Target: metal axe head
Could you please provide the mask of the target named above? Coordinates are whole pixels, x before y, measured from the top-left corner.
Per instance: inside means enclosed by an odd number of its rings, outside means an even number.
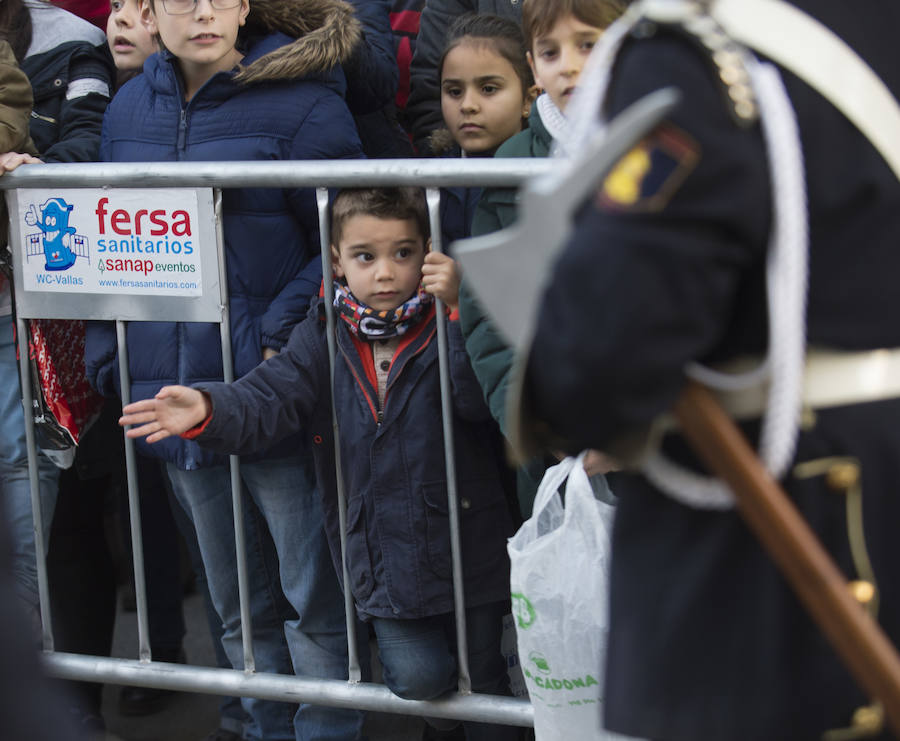
[[[511,345],[521,351],[528,345],[544,286],[550,276],[554,259],[569,237],[575,212],[620,158],[650,132],[677,105],[680,95],[674,88],[666,88],[650,94],[631,105],[610,123],[592,136],[583,149],[583,157],[558,160],[558,168],[527,183],[521,193],[518,221],[512,226],[491,234],[456,242],[452,250],[462,266],[466,280],[487,312]]]

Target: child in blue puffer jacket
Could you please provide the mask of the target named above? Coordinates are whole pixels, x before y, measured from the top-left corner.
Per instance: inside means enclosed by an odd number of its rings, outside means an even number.
[[[409,699],[433,699],[454,689],[457,682],[446,471],[444,458],[434,296],[440,298],[451,312],[448,331],[462,550],[471,679],[475,691],[508,695],[507,667],[499,649],[502,617],[508,609],[509,582],[506,540],[513,530],[507,503],[510,480],[498,448],[499,437],[467,358],[456,318],[459,278],[453,259],[427,250],[428,219],[421,191],[412,188],[343,190],[334,201],[333,218],[337,358],[333,382],[347,501],[346,563],[358,614],[375,628],[385,682],[396,694]],[[235,383],[164,387],[154,398],[129,405],[120,423],[142,425],[127,432],[132,437],[148,435],[151,443],[185,432],[203,445],[224,452],[247,454],[299,431],[312,442],[335,566],[340,565],[340,538],[335,473],[331,383],[321,302],[292,333],[286,349]],[[466,739],[515,739],[517,730],[465,722]]]
[[[345,81],[340,67],[360,41],[360,27],[350,6],[336,0],[254,0],[252,9],[246,0],[151,0],[142,5],[142,22],[160,39],[162,51],[147,58],[143,73],[123,86],[109,107],[104,122],[100,156],[107,161],[309,160],[361,157],[354,121],[344,101]],[[280,583],[262,558],[262,542],[248,541],[248,568],[258,576],[249,582],[256,670],[268,672],[292,672],[333,679],[347,678],[347,653],[342,598],[329,555],[309,449],[298,437],[241,462],[242,485],[265,520],[281,562]],[[302,319],[321,282],[317,211],[313,189],[235,188],[224,192],[224,238],[235,376],[242,376],[283,347],[294,325]],[[213,603],[224,626],[222,645],[234,668],[244,667],[228,461],[188,441],[173,439],[166,445],[141,448],[141,452],[166,460],[173,491],[194,525]],[[219,327],[213,324],[136,322],[127,326],[132,399],[151,398],[166,384],[223,379]],[[246,739],[322,738],[353,739],[360,733],[362,713],[301,705],[295,718],[291,705],[245,698],[244,705],[251,722],[243,732]],[[108,396],[119,391],[115,335],[107,324],[89,330],[86,352],[89,379]],[[292,27],[292,37],[272,31],[283,17],[302,19],[305,34]],[[278,587],[299,615],[286,620]],[[248,538],[254,538],[259,523],[244,528]],[[256,517],[252,507],[245,507],[246,518]]]

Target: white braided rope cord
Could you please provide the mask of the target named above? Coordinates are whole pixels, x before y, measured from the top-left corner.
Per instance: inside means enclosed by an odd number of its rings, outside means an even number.
[[[778,479],[784,474],[794,455],[801,407],[805,345],[806,301],[808,278],[808,233],[806,192],[802,152],[795,114],[778,70],[772,65],[749,59],[748,68],[759,105],[772,187],[773,221],[767,261],[767,295],[769,315],[769,353],[763,367],[769,370],[769,396],[762,422],[760,442],[760,456],[767,469]],[[670,461],[657,451],[649,456],[642,466],[643,473],[656,487],[680,503],[697,509],[724,510],[734,506],[734,495],[721,480],[697,474]],[[749,386],[760,381],[759,369],[738,375],[726,375],[692,363],[686,370],[687,375],[717,390],[733,390]]]

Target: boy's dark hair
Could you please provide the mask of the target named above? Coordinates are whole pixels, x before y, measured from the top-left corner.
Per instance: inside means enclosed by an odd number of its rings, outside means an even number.
[[[430,227],[427,207],[423,189],[415,187],[384,187],[382,188],[350,188],[340,190],[331,205],[331,242],[337,249],[341,240],[345,224],[354,216],[366,215],[384,219],[414,220],[418,227],[424,244],[430,234]]]
[[[467,13],[455,19],[448,30],[445,46],[438,65],[438,79],[442,78],[444,62],[448,54],[467,39],[477,40],[490,47],[511,64],[521,83],[525,95],[534,83],[532,72],[527,62],[525,41],[520,26],[511,20],[496,15]]]
[[[570,15],[583,23],[604,30],[615,21],[625,10],[627,2],[620,0],[523,0],[522,11],[522,26],[528,50],[532,52],[535,39],[547,34],[560,19]]]

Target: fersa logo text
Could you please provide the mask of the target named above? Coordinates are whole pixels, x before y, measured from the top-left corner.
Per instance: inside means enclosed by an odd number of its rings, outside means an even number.
[[[98,220],[98,234],[105,235],[97,240],[97,252],[161,255],[159,254],[189,255],[193,253],[192,228],[189,212],[180,209],[170,212],[165,209],[152,209],[141,208],[133,211],[123,208],[111,208],[109,198],[103,197],[97,201],[95,212]]]

